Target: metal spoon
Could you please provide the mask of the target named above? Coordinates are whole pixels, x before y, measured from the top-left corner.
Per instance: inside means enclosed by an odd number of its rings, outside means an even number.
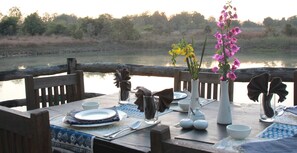
[[[138,128],[141,124],[141,121],[137,121],[135,122],[130,125],[129,126],[129,127],[122,129],[119,130],[111,133],[105,134],[104,137],[114,138],[115,137],[120,133],[123,133],[121,132],[131,129],[129,130],[134,130]]]

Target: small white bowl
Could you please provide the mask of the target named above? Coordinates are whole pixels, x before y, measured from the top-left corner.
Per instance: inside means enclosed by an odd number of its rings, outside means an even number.
[[[235,139],[244,139],[249,136],[249,135],[251,132],[251,127],[244,125],[229,125],[225,128],[227,129],[227,133],[230,134],[228,135]]]
[[[98,109],[99,105],[99,103],[97,102],[85,102],[81,104],[83,105],[82,106],[84,110],[94,109]]]
[[[190,99],[182,99],[184,100],[179,100],[178,102],[178,106],[184,111],[188,111],[190,102]]]

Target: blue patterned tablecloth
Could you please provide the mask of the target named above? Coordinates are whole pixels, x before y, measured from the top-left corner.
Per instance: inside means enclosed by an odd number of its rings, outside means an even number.
[[[297,134],[297,125],[293,125],[278,123],[274,123],[272,124],[264,130],[257,136],[260,138],[277,139],[278,139],[290,137],[295,136],[293,135]]]

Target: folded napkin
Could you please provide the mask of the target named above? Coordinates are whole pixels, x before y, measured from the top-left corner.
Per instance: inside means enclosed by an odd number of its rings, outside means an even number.
[[[288,96],[288,91],[286,91],[286,89],[287,85],[283,83],[282,82],[281,78],[277,77],[276,77],[272,79],[270,85],[269,94],[271,94],[276,93],[279,97],[279,98],[278,102],[283,102],[286,98],[287,94]]]
[[[258,98],[261,93],[267,94],[265,93],[267,93],[269,77],[269,74],[265,73],[258,75],[252,78],[249,83],[247,87],[248,91],[248,96],[251,100],[256,101],[258,101]]]
[[[130,74],[128,70],[129,69],[123,68],[125,69],[117,70],[116,69],[115,75],[114,73],[115,77],[114,81],[115,79],[114,85],[115,83],[116,87],[120,88],[120,99],[122,100],[126,100],[129,96],[129,92],[131,89],[131,82],[129,81],[127,81],[131,79]]]
[[[269,74],[265,73],[263,73],[252,78],[249,83],[247,87],[248,91],[248,96],[251,100],[256,101],[258,101],[258,98],[261,93],[263,93],[263,106],[264,112],[267,117],[273,117],[274,115],[274,111],[271,106],[271,104],[270,102],[274,93],[278,95],[279,97],[278,103],[279,102],[283,102],[288,94],[288,91],[286,91],[286,85],[282,83],[282,82],[281,78],[277,77],[272,78],[269,88],[269,90],[268,91]]]
[[[268,141],[258,142],[253,142],[244,144],[239,147],[239,150],[245,153],[266,153],[264,152],[271,153],[283,153],[296,152],[297,140],[297,135],[293,135],[295,136],[291,137],[280,139]]]
[[[159,96],[159,102],[157,107],[159,112],[164,112],[165,110],[165,109],[169,108],[170,104],[173,100],[173,88],[165,89],[164,90],[151,94],[153,93],[149,90],[143,87],[137,87],[138,91],[135,94],[137,98],[135,102],[134,102],[138,107],[138,109],[142,112],[144,111],[143,106],[143,97],[144,95],[149,96],[153,95],[158,96]]]
[[[65,117],[64,122],[70,125],[81,125],[98,124],[107,123],[111,122],[118,121],[120,120],[117,109],[114,107],[115,108],[111,108],[116,111],[116,114],[113,116],[105,119],[97,120],[81,120],[74,117],[76,113],[80,112],[82,111],[75,111],[75,110],[68,113],[67,114]]]
[[[286,110],[284,111],[289,112],[293,114],[297,115],[297,106],[293,106],[295,107],[288,107],[284,109]]]

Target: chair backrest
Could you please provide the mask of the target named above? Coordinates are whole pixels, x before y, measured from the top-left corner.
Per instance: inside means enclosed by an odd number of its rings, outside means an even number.
[[[218,100],[218,97],[220,93],[219,87],[220,83],[220,75],[215,73],[209,72],[200,72],[199,75],[199,91],[200,97],[206,98],[209,99],[213,99]],[[182,91],[183,89],[187,89],[189,92],[191,89],[191,76],[189,72],[187,71],[177,71],[176,73],[175,71],[174,82],[174,91]],[[229,84],[229,100],[232,101],[233,101],[233,81],[230,81]]]
[[[294,81],[293,79],[294,83],[294,105],[297,105],[297,70],[295,71],[294,72],[294,79],[293,77]]]
[[[51,153],[51,140],[49,120],[49,114],[47,110],[34,110],[30,112],[22,112],[15,110],[6,107],[0,106],[0,152],[3,153]]]
[[[33,78],[33,76],[26,76],[25,78],[26,96],[27,106],[27,110],[38,109],[36,108],[58,105],[68,103],[74,101],[83,99],[84,95],[84,89],[83,72],[79,70],[75,73],[65,75],[37,78]]]
[[[211,152],[216,152],[215,148],[211,147],[208,147],[201,143],[187,144],[182,143],[178,142],[179,141],[175,139],[171,139],[170,131],[169,126],[165,125],[158,125],[153,128],[152,129],[150,133],[151,153],[192,153]]]

